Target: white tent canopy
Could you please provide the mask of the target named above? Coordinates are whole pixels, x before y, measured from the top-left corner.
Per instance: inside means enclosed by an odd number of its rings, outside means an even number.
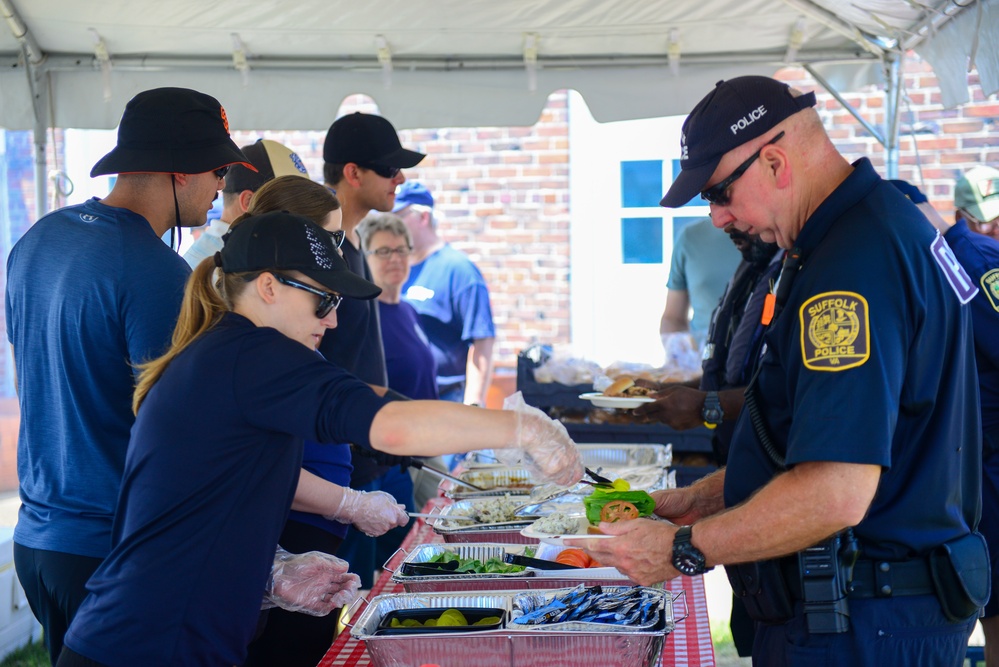
[[[0,0],[9,29],[0,33],[0,127],[37,130],[45,127],[114,128],[128,99],[141,90],[164,85],[180,85],[210,92],[223,102],[236,128],[257,130],[322,129],[328,126],[346,95],[365,92],[399,128],[534,124],[551,91],[569,87],[581,92],[597,121],[685,114],[715,80],[745,73],[771,73],[784,64],[838,65],[826,77],[836,88],[871,82],[908,49],[914,48],[931,63],[943,85],[945,106],[966,102],[968,57],[973,52],[986,94],[999,90],[999,0],[525,0],[379,0],[363,3],[334,0],[33,0]]]

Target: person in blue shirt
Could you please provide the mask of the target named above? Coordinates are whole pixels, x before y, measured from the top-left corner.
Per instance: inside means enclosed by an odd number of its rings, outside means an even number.
[[[416,309],[431,345],[438,368],[437,384],[441,399],[485,406],[492,375],[493,351],[496,334],[492,316],[488,289],[480,271],[466,255],[454,248],[440,237],[434,211],[434,198],[423,184],[407,180],[397,191],[393,212],[403,219],[410,231],[413,241],[413,250],[410,256],[411,273],[403,288],[403,298]]]
[[[601,563],[613,565],[643,585],[681,575],[697,575],[721,563],[757,624],[753,664],[875,667],[886,664],[959,667],[988,589],[988,555],[983,537],[976,532],[981,508],[981,434],[970,303],[977,290],[943,240],[913,203],[878,176],[866,158],[850,164],[839,154],[823,128],[812,93],[802,94],[769,77],[746,76],[720,82],[692,111],[683,126],[681,172],[661,202],[680,207],[698,193],[711,204],[712,222],[721,229],[730,224],[789,250],[772,296],[765,308],[763,349],[733,436],[727,467],[685,488],[656,492],[656,513],[674,522],[633,521],[599,525],[618,539],[583,542]]]
[[[703,345],[708,332],[712,313],[740,261],[739,255],[727,236],[713,226],[710,219],[704,218],[686,226],[679,233],[674,244],[667,283],[667,297],[660,323],[660,333],[664,341],[664,348],[669,344],[667,336],[679,332],[690,332],[699,349]]]
[[[119,125],[116,147],[95,165],[90,175],[119,174],[109,195],[55,211],[36,222],[14,246],[7,261],[6,326],[13,352],[21,417],[17,453],[20,507],[14,538],[14,565],[34,615],[41,623],[52,663],[58,658],[64,633],[86,593],[84,584],[111,549],[112,524],[133,416],[130,409],[136,365],[159,356],[168,346],[190,268],[160,239],[169,228],[202,226],[231,164],[249,164],[229,136],[225,112],[216,98],[187,88],[160,88],[139,93],[127,103]]]
[[[971,303],[981,407],[982,439],[982,511],[979,529],[986,539],[991,557],[992,591],[981,620],[985,639],[986,664],[999,664],[999,570],[999,346],[995,345],[999,338],[999,241],[989,235],[990,230],[968,219],[991,221],[999,216],[999,172],[978,167],[963,175],[955,191],[956,216],[953,222],[946,220],[935,210],[921,191],[909,182],[895,180],[891,182],[917,206],[940,233],[978,290]],[[995,179],[996,183],[982,182]]]
[[[202,261],[191,276],[169,350],[142,367],[132,402],[136,417],[129,444],[112,537],[112,551],[87,583],[88,594],[68,630],[58,667],[92,666],[243,665],[270,576],[275,548],[295,492],[301,464],[303,440],[356,443],[392,454],[435,454],[468,450],[472,447],[520,447],[542,477],[563,485],[577,482],[583,471],[578,452],[561,425],[532,408],[517,412],[474,409],[438,401],[391,401],[375,394],[370,387],[315,353],[326,330],[337,326],[336,308],[344,298],[373,299],[379,288],[348,270],[329,233],[306,218],[280,211],[247,218],[232,228],[214,262]],[[211,406],[191,398],[214,396]],[[181,420],[176,413],[179,405],[188,406]],[[330,581],[323,599],[338,582]]]

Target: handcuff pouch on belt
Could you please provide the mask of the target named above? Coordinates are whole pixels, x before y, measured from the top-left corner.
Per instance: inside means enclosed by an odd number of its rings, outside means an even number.
[[[979,532],[973,532],[938,546],[930,553],[929,560],[930,573],[936,593],[945,617],[952,622],[962,621],[978,613],[988,600],[991,590],[991,563],[984,538]]]
[[[766,560],[725,566],[726,572],[734,594],[742,600],[750,617],[755,621],[770,624],[784,623],[793,616],[793,601],[778,560]]]

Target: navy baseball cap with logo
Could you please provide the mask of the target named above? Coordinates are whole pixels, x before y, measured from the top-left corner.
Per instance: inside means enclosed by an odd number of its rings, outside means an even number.
[[[434,199],[428,189],[421,183],[414,181],[406,181],[397,189],[395,203],[393,207],[393,212],[397,212],[411,205],[416,204],[425,206],[430,208],[434,208]]]
[[[110,174],[133,173],[172,173],[199,174],[215,170],[228,165],[241,164],[252,170],[256,169],[230,138],[228,120],[224,109],[215,97],[190,89],[166,87],[144,91],[138,94],[127,103],[119,124],[116,147],[96,163],[91,172],[91,177]]]
[[[815,105],[815,93],[809,93],[795,97],[787,84],[765,76],[744,76],[718,82],[713,90],[695,106],[683,124],[681,139],[681,172],[661,201],[660,206],[675,208],[683,206],[702,191],[724,155],[737,147],[762,135],[793,114]]]
[[[402,147],[395,129],[389,121],[380,116],[356,112],[341,117],[332,124],[325,138],[323,154],[324,162],[332,164],[344,164],[351,163],[403,169],[415,167],[426,155]]]
[[[337,249],[329,232],[307,218],[284,211],[276,211],[244,218],[233,225],[228,233],[223,236],[224,247],[216,256],[216,263],[226,273],[236,273],[275,270],[295,270],[311,278],[328,289],[344,296],[361,299],[372,299],[382,292],[378,286],[353,273]]]

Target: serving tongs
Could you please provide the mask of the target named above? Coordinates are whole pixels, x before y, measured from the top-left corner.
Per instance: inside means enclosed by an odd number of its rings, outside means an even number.
[[[435,468],[417,459],[413,458],[408,464],[412,468],[420,470],[424,470],[434,475],[450,481],[458,485],[472,489],[473,491],[486,492],[487,490],[453,475]]]
[[[576,566],[560,563],[553,561],[525,556],[517,554],[505,553],[503,559],[505,563],[525,566],[543,570],[554,570],[581,569]]]

